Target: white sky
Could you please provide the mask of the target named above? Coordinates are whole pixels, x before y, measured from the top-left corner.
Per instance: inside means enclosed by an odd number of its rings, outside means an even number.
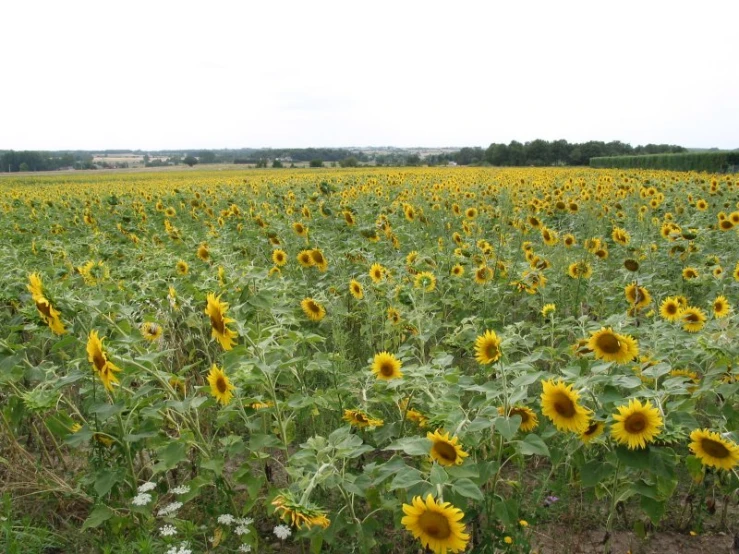
[[[492,142],[566,139],[570,141],[620,140],[634,144],[670,143],[696,147],[739,148],[739,1],[735,0],[671,1],[446,1],[375,0],[369,1],[144,1],[17,0],[3,3],[0,15],[0,149],[156,149],[394,145],[399,146],[487,146]]]

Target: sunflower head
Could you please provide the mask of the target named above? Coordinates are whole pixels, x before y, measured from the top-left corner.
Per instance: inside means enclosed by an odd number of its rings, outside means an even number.
[[[318,302],[312,298],[307,297],[301,301],[301,307],[305,315],[312,321],[318,322],[322,320],[326,316],[326,311],[324,307]]]
[[[626,445],[630,449],[645,448],[648,442],[652,442],[659,434],[663,424],[663,419],[658,409],[652,406],[651,402],[647,401],[643,404],[638,399],[631,399],[627,405],[617,407],[618,413],[613,416],[615,422],[611,428],[611,434],[618,443]]]
[[[287,262],[287,255],[284,250],[279,249],[275,249],[272,254],[272,259],[273,263],[277,266],[284,266]]]
[[[688,306],[681,311],[679,315],[679,318],[683,325],[683,330],[693,333],[700,331],[705,324],[707,317],[703,310],[697,307]]]
[[[378,427],[384,424],[383,420],[372,418],[364,411],[357,409],[345,409],[344,414],[342,419],[351,425],[359,428],[374,427]]]
[[[660,306],[660,316],[664,319],[671,322],[677,321],[679,319],[682,308],[679,302],[675,297],[669,297],[664,300]]]
[[[465,525],[459,521],[465,516],[463,512],[448,502],[438,502],[429,494],[425,501],[419,496],[414,497],[411,504],[403,504],[402,508],[405,515],[401,521],[402,525],[418,539],[424,548],[428,548],[435,554],[459,553],[465,550],[470,538],[466,531]]]
[[[690,450],[698,457],[703,465],[709,466],[728,471],[732,470],[735,466],[739,465],[739,445],[727,439],[724,439],[719,433],[713,432],[707,429],[695,429],[690,436],[691,442],[689,446]]]
[[[382,281],[385,276],[386,272],[385,268],[380,264],[376,263],[371,266],[369,271],[369,275],[373,282],[376,284]]]
[[[478,337],[475,342],[475,351],[476,359],[480,364],[485,365],[492,363],[500,359],[501,355],[500,344],[501,346],[501,340],[494,331],[488,330],[482,335]]]
[[[573,389],[572,385],[567,385],[561,381],[544,381],[541,399],[542,413],[551,420],[559,431],[571,431],[579,434],[585,431],[589,424],[591,411],[579,405],[579,393]]]
[[[183,260],[179,260],[176,265],[176,270],[179,275],[187,275],[189,271],[189,265]]]
[[[211,395],[221,404],[225,406],[230,402],[233,397],[232,391],[236,389],[235,388],[226,375],[224,371],[213,364],[207,378],[211,388]]]
[[[432,443],[430,454],[431,458],[436,461],[441,465],[448,466],[461,465],[468,454],[462,450],[457,437],[450,437],[449,432],[442,434],[441,430],[437,429],[434,433],[427,433],[427,437]]]
[[[713,313],[716,318],[723,318],[729,315],[731,308],[726,297],[722,295],[714,299],[712,305]]]
[[[349,289],[351,294],[355,299],[360,300],[362,299],[364,295],[363,288],[360,282],[354,279],[350,281]]]
[[[162,334],[162,328],[159,324],[152,322],[144,322],[141,328],[141,332],[144,338],[150,341],[153,341],[159,338]]]
[[[588,342],[588,348],[594,352],[597,359],[601,359],[607,362],[627,363],[634,359],[638,354],[638,344],[636,340],[629,336],[616,333],[610,328],[604,328],[592,334]]]
[[[220,296],[216,297],[212,292],[207,295],[207,306],[205,312],[209,317],[212,329],[212,338],[218,340],[222,347],[227,351],[232,349],[235,342],[235,338],[239,335],[227,327],[228,324],[234,322],[234,320],[225,316],[225,314],[228,309],[228,304],[220,301]]]
[[[431,292],[435,289],[436,285],[436,278],[433,273],[429,272],[420,272],[415,276],[414,283],[414,287],[420,289],[424,290],[426,292]]]
[[[313,257],[310,250],[303,250],[297,255],[297,259],[300,265],[305,268],[308,268],[314,265]]]
[[[532,432],[538,425],[538,418],[535,412],[529,408],[524,406],[513,406],[508,411],[508,417],[518,415],[521,419],[520,430],[524,432]],[[502,406],[497,408],[500,415],[505,415],[505,410]]]
[[[371,370],[375,375],[378,380],[383,380],[387,381],[402,377],[401,369],[402,365],[401,363],[394,355],[387,352],[382,352],[375,355],[372,363]]]
[[[274,498],[271,503],[275,508],[275,512],[282,520],[291,524],[298,529],[309,529],[314,526],[317,526],[325,529],[330,525],[330,521],[326,516],[325,512],[316,506],[307,501],[299,500],[289,491],[282,491],[279,495]]]
[[[580,434],[580,438],[586,445],[602,434],[605,428],[605,423],[594,420],[591,420],[587,428]]]

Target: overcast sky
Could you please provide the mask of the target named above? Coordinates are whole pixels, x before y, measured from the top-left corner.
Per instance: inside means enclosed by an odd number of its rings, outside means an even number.
[[[739,148],[739,1],[666,2],[649,0],[608,2],[466,1],[261,1],[51,1],[21,0],[4,3],[0,15],[0,149],[157,149],[395,145],[400,146],[487,146],[492,142],[566,139],[570,141],[619,140],[633,144],[670,143],[693,147]]]

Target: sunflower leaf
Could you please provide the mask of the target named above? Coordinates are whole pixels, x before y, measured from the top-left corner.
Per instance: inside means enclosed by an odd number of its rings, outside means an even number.
[[[454,491],[462,496],[476,500],[481,501],[484,499],[483,493],[477,485],[467,478],[461,478],[454,482],[451,487]]]
[[[432,444],[430,440],[425,438],[410,437],[412,438],[402,438],[395,441],[383,449],[385,450],[396,451],[401,450],[406,454],[410,456],[427,455],[430,453]]]

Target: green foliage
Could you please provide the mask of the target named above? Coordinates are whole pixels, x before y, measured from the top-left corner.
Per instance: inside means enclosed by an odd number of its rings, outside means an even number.
[[[653,155],[596,157],[590,158],[590,166],[596,168],[645,169],[659,169],[675,171],[700,171],[716,173],[739,169],[739,152],[700,152],[696,153],[666,154]]]

